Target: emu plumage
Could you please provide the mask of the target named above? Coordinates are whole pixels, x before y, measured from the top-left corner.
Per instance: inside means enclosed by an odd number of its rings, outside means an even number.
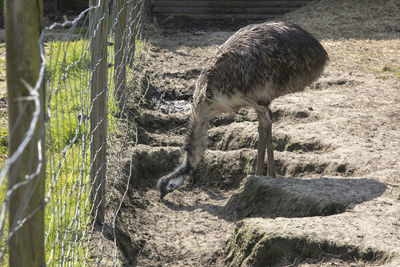
[[[207,147],[207,132],[209,120],[222,113],[234,112],[243,107],[251,107],[255,109],[259,122],[258,133],[259,131],[258,153],[256,167],[256,175],[262,175],[264,166],[265,150],[268,150],[268,176],[276,177],[274,162],[272,138],[272,121],[269,107],[273,99],[286,94],[301,91],[319,77],[329,59],[327,53],[318,41],[309,33],[296,24],[290,23],[284,23],[266,22],[266,23],[250,25],[239,30],[226,41],[216,52],[199,76],[194,94],[194,101],[184,147],[185,159],[183,164],[169,174],[160,178],[157,185],[161,193],[161,200],[168,193],[174,190],[183,184],[187,176],[191,175],[199,162]]]

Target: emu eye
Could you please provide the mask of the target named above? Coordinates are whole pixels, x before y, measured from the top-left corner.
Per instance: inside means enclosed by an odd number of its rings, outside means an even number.
[[[173,187],[173,183],[170,183],[167,188],[170,189],[174,188]]]

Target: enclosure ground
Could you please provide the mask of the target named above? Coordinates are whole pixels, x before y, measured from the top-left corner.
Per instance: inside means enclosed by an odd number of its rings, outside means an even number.
[[[179,190],[167,196],[165,203],[160,202],[155,186],[157,179],[174,168],[182,158],[180,149],[188,120],[188,106],[201,68],[219,46],[233,33],[234,27],[202,25],[176,20],[159,22],[162,26],[151,26],[150,47],[142,72],[148,79],[146,105],[137,121],[140,145],[132,148],[132,157],[126,158],[122,185],[129,180],[131,185],[119,217],[119,225],[137,248],[136,257],[121,257],[126,265],[149,266],[333,266],[400,265],[400,229],[400,124],[400,75],[396,72],[400,67],[400,42],[398,34],[390,29],[372,37],[357,26],[336,33],[328,21],[312,21],[319,26],[316,33],[331,56],[331,62],[319,80],[303,92],[285,96],[275,100],[272,105],[274,123],[273,132],[279,178],[246,176],[254,173],[257,141],[257,120],[253,110],[243,110],[237,114],[228,114],[211,121],[209,132],[209,148],[194,175],[194,179]],[[314,8],[307,7],[281,18],[299,23],[309,30],[313,29],[307,19],[320,10],[318,2]],[[328,7],[324,10],[334,16],[336,7]],[[373,24],[372,17],[364,23]],[[345,1],[339,1],[339,5],[347,5]],[[357,5],[363,1],[352,1]]]
[[[151,45],[143,55],[143,65],[134,67],[144,76],[142,90],[146,97],[139,113],[136,106],[131,106],[127,113],[128,122],[110,143],[108,170],[110,192],[107,197],[112,211],[108,215],[116,213],[120,200],[124,200],[117,218],[106,217],[107,224],[92,236],[95,245],[92,249],[99,265],[154,266],[400,266],[400,123],[400,62],[399,1],[337,0],[321,0],[277,19],[298,23],[316,36],[328,51],[331,61],[321,78],[303,92],[282,97],[273,102],[273,132],[279,178],[247,176],[254,174],[258,134],[256,114],[251,110],[242,110],[237,114],[227,114],[212,121],[209,130],[209,147],[192,180],[161,202],[155,187],[157,179],[174,168],[182,158],[181,150],[188,121],[189,111],[196,80],[203,66],[216,50],[234,31],[248,22],[212,22],[206,23],[179,18],[158,19],[156,25],[146,25],[145,32]],[[0,137],[1,145],[0,162],[6,158],[7,138],[6,97],[4,32],[0,31]],[[119,251],[119,255],[114,252],[114,234]]]

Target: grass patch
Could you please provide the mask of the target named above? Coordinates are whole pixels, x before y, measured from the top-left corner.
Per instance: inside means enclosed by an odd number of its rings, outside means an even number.
[[[2,160],[3,162],[6,158],[8,153],[8,132],[7,128],[0,127],[0,163],[2,166]]]
[[[48,92],[48,107],[50,111],[50,120],[48,134],[48,147],[59,153],[67,146],[79,142],[82,136],[82,126],[88,116],[90,98],[88,85],[90,73],[89,44],[84,40],[77,40],[79,41],[67,42],[57,41],[47,45],[48,54],[48,84],[47,88]]]
[[[48,156],[46,190],[49,201],[45,211],[46,235],[46,260],[48,264],[66,262],[70,264],[84,264],[87,246],[83,245],[85,241],[85,230],[91,223],[89,214],[90,206],[89,199],[90,185],[89,168],[90,164],[89,143],[89,127],[88,114],[90,107],[90,91],[89,87],[90,71],[89,42],[83,39],[69,42],[63,41],[54,41],[46,44],[45,48],[48,63],[47,68],[48,78],[47,93],[48,108],[50,112],[50,118],[46,125]]]
[[[400,78],[400,65],[398,66],[385,66],[381,69],[375,69],[371,70],[375,73],[375,77],[378,79],[383,79],[385,80],[394,77]]]
[[[47,45],[49,68],[48,83],[49,97],[48,101],[51,114],[50,119],[47,125],[48,167],[47,174],[48,180],[46,193],[49,192],[50,200],[46,208],[46,254],[48,262],[57,263],[66,261],[72,264],[84,264],[90,257],[88,244],[92,227],[92,220],[90,214],[90,144],[91,140],[89,115],[90,111],[90,68],[89,45],[86,40],[77,40],[68,42],[56,41]],[[109,65],[108,72],[108,137],[112,136],[117,126],[117,118],[112,114],[119,114],[119,106],[113,97],[114,85],[113,81],[114,65]],[[135,59],[138,59],[141,50],[145,44],[141,41],[136,41],[136,52]],[[108,62],[113,61],[113,46],[108,46]]]
[[[64,42],[62,41],[52,42],[50,47],[47,45],[49,52],[48,64],[47,73],[50,80],[52,79],[61,83],[65,82],[69,78],[73,78],[78,77],[88,71],[90,67],[89,46],[89,42],[86,40],[77,40],[79,41]]]
[[[74,30],[74,34],[87,35],[89,31],[89,25],[87,22],[86,24],[81,26],[82,27],[79,27]]]
[[[5,81],[6,77],[6,62],[5,58],[0,58],[0,80]],[[4,45],[0,45],[0,49],[5,49]]]
[[[70,265],[77,265],[90,264],[92,260],[89,250],[89,240],[92,230],[92,220],[90,214],[91,207],[90,202],[90,126],[89,116],[90,110],[90,52],[88,40],[81,39],[72,41],[55,41],[46,43],[45,48],[47,63],[47,72],[46,99],[49,116],[46,125],[47,168],[46,193],[48,201],[45,212],[46,261],[49,265],[63,263]],[[114,66],[109,66],[108,71],[108,136],[112,135],[115,131],[117,126],[117,118],[112,114],[119,114],[119,105],[113,98],[114,87],[113,82]],[[0,131],[0,165],[8,154],[7,114],[1,114]],[[0,201],[4,198],[7,186],[5,182],[0,189]],[[113,60],[113,46],[108,46],[108,53],[109,62]],[[136,51],[143,48],[143,42],[136,41]],[[7,254],[2,261],[8,265]],[[5,241],[1,240],[1,247],[5,246]],[[0,76],[4,72],[0,68]],[[137,52],[135,59],[139,58]]]
[[[323,40],[322,43],[326,49],[330,57],[330,67],[341,72],[355,73],[360,72],[369,73],[378,76],[383,76],[389,78],[394,77],[398,78],[400,62],[400,39],[386,40],[369,40],[343,39],[341,40]]]
[[[89,196],[90,188],[90,179],[89,174],[90,156],[87,152],[89,148],[88,143],[84,149],[81,145],[74,144],[69,146],[60,153],[54,153],[49,155],[47,176],[50,180],[47,184],[46,188],[50,198],[49,204],[46,207],[46,215],[45,219],[46,227],[46,253],[47,261],[54,263],[68,262],[68,264],[81,264],[85,262],[85,255],[88,249],[85,244],[91,224]]]

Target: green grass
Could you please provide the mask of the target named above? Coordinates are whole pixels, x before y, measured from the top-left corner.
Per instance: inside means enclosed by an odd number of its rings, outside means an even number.
[[[0,114],[0,168],[2,167],[7,156],[8,150],[8,122],[7,117],[6,110],[2,110]],[[0,60],[0,79],[5,81],[6,77],[6,62],[5,58],[1,57]],[[5,50],[5,46],[4,44],[0,44],[0,50]],[[0,97],[2,97],[6,98],[7,96],[5,92],[1,94],[0,93]],[[3,3],[2,0],[1,3]]]
[[[45,47],[47,60],[47,75],[48,79],[47,90],[47,99],[50,112],[50,119],[46,125],[47,167],[46,193],[50,198],[45,211],[46,259],[50,264],[63,262],[68,260],[69,264],[74,263],[84,263],[84,257],[77,257],[71,254],[79,251],[79,255],[85,254],[87,247],[76,248],[80,243],[74,240],[82,241],[84,230],[90,223],[88,196],[89,192],[89,176],[88,172],[90,155],[85,151],[89,150],[88,133],[88,121],[80,119],[88,112],[90,96],[87,87],[90,68],[89,48],[87,40],[79,40],[70,42],[58,41],[46,43]]]
[[[52,256],[53,262],[58,262],[62,259],[62,255],[67,255],[74,260],[74,264],[81,264],[89,257],[85,257],[89,249],[86,242],[93,221],[89,215],[91,206],[89,202],[90,186],[89,170],[90,166],[89,135],[89,121],[85,118],[89,116],[90,91],[88,87],[90,76],[90,62],[88,44],[86,40],[80,40],[68,43],[58,41],[52,43],[52,48],[47,44],[49,61],[49,82],[52,86],[47,89],[51,91],[50,98],[50,108],[52,115],[47,130],[49,138],[47,138],[48,154],[48,167],[47,174],[48,180],[46,192],[52,191],[49,203],[46,208],[46,227],[50,226],[46,242],[46,253],[48,261]],[[118,113],[119,106],[112,97],[114,88],[113,79],[114,67],[109,67],[108,72],[109,95],[108,104],[108,136],[113,135],[117,126],[117,118],[112,115]],[[137,41],[135,59],[138,59],[138,55],[145,45],[143,41]],[[113,46],[108,48],[108,55],[113,55]],[[68,248],[62,244],[72,245],[69,255]]]
[[[8,152],[8,133],[7,128],[0,127],[0,161],[4,161]]]
[[[69,264],[80,265],[91,260],[88,243],[88,234],[91,230],[92,224],[90,213],[91,206],[89,202],[90,196],[90,176],[89,125],[90,91],[89,87],[90,73],[90,64],[89,49],[87,40],[78,40],[70,42],[60,41],[47,42],[45,46],[47,61],[47,82],[46,95],[50,117],[46,125],[47,170],[46,168],[46,193],[49,197],[45,212],[46,262],[57,265],[63,261]],[[117,118],[112,115],[118,113],[118,105],[112,98],[114,88],[112,79],[114,67],[109,67],[108,72],[109,88],[108,117],[108,135],[114,133],[117,126]],[[0,122],[0,165],[6,157],[8,144],[6,115],[0,115],[5,123]],[[4,198],[6,187],[6,182],[0,187],[0,201]],[[141,41],[136,41],[136,50],[140,51],[145,44]],[[108,54],[112,59],[113,49],[112,45],[108,50]],[[136,52],[135,59],[139,58]],[[7,260],[2,262],[8,264]]]
[[[377,79],[381,79],[385,80],[389,79],[393,77],[400,78],[400,65],[396,66],[386,66],[381,69],[373,69],[372,71]]]
[[[85,243],[91,225],[89,196],[90,192],[90,179],[89,175],[90,163],[89,145],[90,141],[88,116],[90,111],[90,90],[89,86],[90,74],[90,63],[88,42],[84,40],[69,42],[55,41],[48,48],[48,65],[50,108],[52,115],[47,126],[49,152],[48,177],[47,192],[51,191],[49,203],[46,208],[46,224],[48,228],[46,244],[46,259],[56,263],[67,260],[71,263],[80,264],[84,262],[88,247]]]
[[[87,22],[86,24],[80,27],[75,29],[74,32],[74,34],[86,35],[87,34],[89,30],[89,26]]]
[[[47,192],[51,191],[49,204],[46,207],[45,219],[46,225],[46,252],[47,260],[52,259],[51,262],[56,263],[65,261],[66,257],[70,259],[73,258],[76,264],[84,262],[84,256],[88,247],[85,246],[85,241],[88,237],[84,235],[84,230],[91,227],[91,219],[89,215],[90,208],[89,199],[89,187],[90,183],[89,174],[89,154],[82,155],[82,146],[74,145],[61,154],[56,153],[49,155],[48,167],[48,177],[50,181],[47,184]],[[75,258],[76,254],[82,257]],[[88,150],[88,144],[85,149]]]
[[[46,101],[50,116],[46,124],[47,167],[46,172],[46,196],[49,196],[45,212],[46,262],[56,265],[63,261],[69,264],[81,265],[91,260],[88,243],[88,234],[91,230],[92,224],[90,213],[91,206],[89,202],[90,196],[90,156],[89,145],[90,141],[89,130],[90,91],[89,87],[90,75],[90,51],[87,40],[82,39],[68,42],[64,41],[52,41],[45,44],[47,67]],[[109,95],[108,106],[108,135],[113,134],[117,126],[117,118],[112,115],[119,113],[119,107],[112,97],[114,88],[113,81],[113,75],[114,67],[109,67],[108,72]],[[0,114],[0,168],[7,156],[8,148],[7,114]],[[139,59],[140,51],[144,49],[145,42],[137,40],[136,47],[135,60]],[[0,76],[5,78],[5,60],[1,59]],[[6,190],[6,182],[0,188],[0,200],[3,200]],[[108,49],[109,60],[113,58],[113,48],[111,45]],[[8,264],[6,255],[2,263]],[[132,80],[131,72],[126,76]],[[0,240],[2,247],[4,240]],[[83,33],[88,29],[83,28]]]
[[[48,62],[47,74],[50,80],[54,80],[62,83],[69,79],[81,76],[89,71],[90,65],[90,61],[89,54],[90,54],[88,41],[84,40],[77,40],[79,41],[67,42],[58,41],[52,43],[50,48],[48,43],[46,46],[51,57],[47,58]]]

